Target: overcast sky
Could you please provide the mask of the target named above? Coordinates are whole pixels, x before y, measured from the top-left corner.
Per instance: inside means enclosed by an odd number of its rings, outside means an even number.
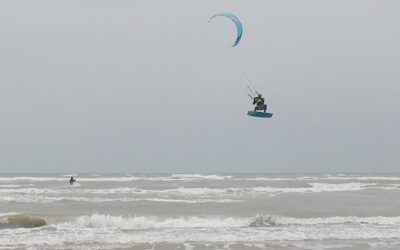
[[[399,171],[400,161],[400,28],[399,1],[342,0],[330,1],[311,0],[197,1],[180,0],[97,1],[27,1],[9,0],[0,2],[0,172],[265,172],[340,172]],[[255,86],[265,95],[269,111],[275,114],[272,119],[259,119],[246,116],[246,112],[253,108],[247,92],[245,72]],[[244,27],[243,39],[237,47],[231,48],[236,32],[232,21],[221,17],[208,22],[211,15],[224,11],[232,12],[240,18]]]

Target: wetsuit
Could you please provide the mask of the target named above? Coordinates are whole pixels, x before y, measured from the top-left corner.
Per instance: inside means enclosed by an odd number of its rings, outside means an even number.
[[[72,185],[74,185],[72,184],[76,181],[72,176],[69,181],[71,186]]]
[[[260,110],[264,110],[262,111],[266,112],[267,107],[268,106],[263,103],[265,102],[264,98],[260,97],[255,97],[253,100],[253,105],[257,105],[256,106],[254,109],[254,111]]]

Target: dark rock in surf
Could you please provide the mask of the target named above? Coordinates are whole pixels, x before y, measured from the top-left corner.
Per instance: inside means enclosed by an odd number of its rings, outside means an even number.
[[[44,226],[47,224],[45,220],[41,218],[27,215],[19,214],[21,215],[13,215],[7,216],[0,218],[0,229],[21,228],[32,228]]]

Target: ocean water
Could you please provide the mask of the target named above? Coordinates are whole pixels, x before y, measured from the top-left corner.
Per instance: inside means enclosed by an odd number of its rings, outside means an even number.
[[[0,249],[185,249],[190,250],[213,249],[400,249],[400,175],[392,174],[302,174],[288,175],[248,174],[155,174],[151,175],[129,174],[84,174],[74,175],[78,181],[73,185],[69,185],[69,174],[37,175],[4,175],[0,176]]]

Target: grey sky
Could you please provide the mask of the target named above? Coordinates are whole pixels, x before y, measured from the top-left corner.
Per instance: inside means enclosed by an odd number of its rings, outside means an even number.
[[[400,28],[400,1],[350,1],[346,0],[328,1],[264,1],[177,1],[173,0],[113,1],[8,1],[0,1],[0,172],[336,172],[399,171],[400,125]],[[247,74],[257,88],[266,95],[269,109],[275,116],[269,120],[246,117],[247,110],[252,109],[243,72]],[[235,29],[231,21],[218,18],[209,23],[207,18],[220,11],[230,11],[243,21],[244,31],[241,43],[235,48],[230,47],[235,37]]]

